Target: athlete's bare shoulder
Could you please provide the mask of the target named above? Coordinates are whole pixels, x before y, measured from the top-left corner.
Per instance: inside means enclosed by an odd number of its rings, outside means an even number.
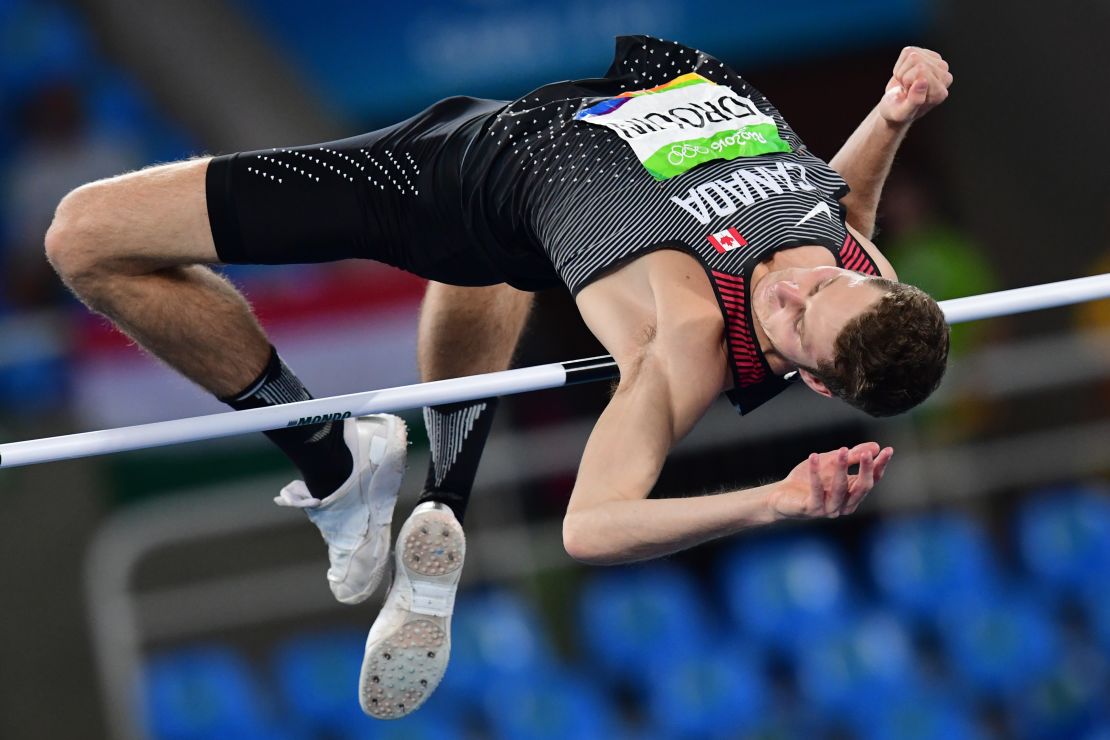
[[[723,368],[726,360],[723,317],[705,272],[695,258],[681,251],[666,249],[648,253],[620,267],[582,289],[576,299],[579,310],[590,330],[622,366],[634,362],[650,343],[694,343],[708,356],[719,357]]]

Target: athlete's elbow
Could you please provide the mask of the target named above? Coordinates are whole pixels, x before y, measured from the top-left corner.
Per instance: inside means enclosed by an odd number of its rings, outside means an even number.
[[[567,513],[563,521],[562,536],[564,549],[571,558],[582,563],[593,565],[605,565],[614,563],[613,554],[605,549],[605,538],[600,537],[598,528],[590,520],[589,512],[579,511]]]

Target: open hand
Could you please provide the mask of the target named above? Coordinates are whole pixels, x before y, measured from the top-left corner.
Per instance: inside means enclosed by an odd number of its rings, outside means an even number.
[[[948,64],[937,52],[917,47],[905,47],[895,65],[892,76],[886,87],[886,92],[879,105],[879,112],[888,122],[896,124],[907,124],[919,118],[946,99],[953,80]]]
[[[882,477],[893,454],[893,448],[881,448],[876,442],[868,442],[853,447],[830,452],[811,454],[807,460],[795,467],[787,477],[777,485],[769,500],[772,509],[779,518],[809,518],[822,517],[835,518],[842,514],[852,514],[867,494]],[[859,466],[857,474],[849,474],[848,468],[855,465]]]

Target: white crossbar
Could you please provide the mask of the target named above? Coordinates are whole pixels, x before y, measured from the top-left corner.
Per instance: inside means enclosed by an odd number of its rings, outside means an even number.
[[[0,444],[0,468],[4,468],[182,443],[268,430],[323,420],[397,411],[447,403],[528,392],[617,377],[616,364],[609,356],[557,363],[312,400],[265,408],[221,413],[127,427]],[[950,324],[1050,308],[1110,297],[1110,273],[945,301],[940,304]]]

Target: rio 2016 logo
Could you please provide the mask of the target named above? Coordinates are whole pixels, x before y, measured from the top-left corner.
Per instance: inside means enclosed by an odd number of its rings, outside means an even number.
[[[728,136],[711,141],[708,147],[688,142],[676,143],[672,145],[667,155],[667,162],[673,166],[678,166],[689,160],[698,159],[709,154],[711,150],[718,154],[728,148],[743,144],[748,141],[755,141],[761,144],[768,144],[766,139],[759,131],[739,130]]]
[[[686,143],[674,144],[667,156],[667,160],[671,165],[676,166],[681,164],[688,159],[693,159],[709,153],[709,149],[703,146]]]
[[[761,144],[768,144],[767,140],[759,131],[750,131],[746,129],[735,132],[729,136],[713,141],[711,147],[719,153],[722,149],[753,140]]]

